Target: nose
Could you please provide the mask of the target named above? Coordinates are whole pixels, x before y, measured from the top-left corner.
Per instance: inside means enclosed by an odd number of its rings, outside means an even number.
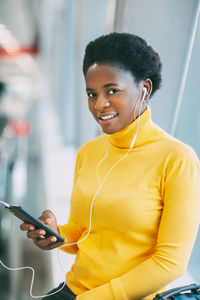
[[[106,95],[99,95],[97,98],[95,105],[95,109],[98,111],[103,111],[104,109],[105,108],[110,106],[110,102],[108,100],[105,96]]]

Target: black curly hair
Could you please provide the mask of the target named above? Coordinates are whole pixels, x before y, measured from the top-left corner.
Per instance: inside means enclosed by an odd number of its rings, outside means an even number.
[[[159,55],[154,51],[152,47],[147,44],[145,40],[138,36],[128,33],[119,33],[116,32],[101,36],[88,44],[86,48],[83,63],[83,71],[85,78],[89,67],[95,63],[100,64],[109,64],[131,72],[134,78],[136,83],[138,83],[142,80],[151,79],[153,84],[151,96],[160,88],[162,79],[161,76],[161,72],[162,66]]]

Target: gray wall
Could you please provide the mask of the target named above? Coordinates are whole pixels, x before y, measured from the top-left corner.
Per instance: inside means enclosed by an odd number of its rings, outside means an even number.
[[[160,54],[163,65],[163,84],[161,90],[156,93],[152,100],[153,120],[157,123],[164,129],[170,133],[172,132],[173,120],[176,109],[180,91],[182,87],[183,75],[188,57],[191,40],[194,29],[194,24],[199,1],[195,0],[153,0],[149,1],[143,0],[126,0],[128,1],[117,0],[116,17],[117,17],[114,28],[117,31],[125,31],[133,33],[142,37]],[[198,55],[199,31],[196,36],[189,67],[189,71],[186,77],[186,83],[183,94],[183,100],[178,122],[178,128],[174,131],[175,135],[184,139],[184,141],[192,144],[198,152],[200,150],[196,146],[196,141],[192,141],[183,127],[188,127],[187,119],[184,114],[188,113],[188,108],[191,107],[190,112],[194,112],[195,106],[195,119],[199,118],[200,106],[196,105],[198,97],[198,92],[191,83],[192,80],[197,83],[198,77],[197,71],[200,63]],[[194,125],[196,125],[196,120],[192,126],[194,131]]]

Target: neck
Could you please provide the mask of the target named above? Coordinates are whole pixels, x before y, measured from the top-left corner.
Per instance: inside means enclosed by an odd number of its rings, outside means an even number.
[[[113,134],[105,134],[105,137],[107,141],[115,147],[123,149],[127,149],[131,147],[131,144],[135,135],[137,135],[135,141],[133,149],[134,148],[138,146],[142,143],[149,137],[145,136],[148,135],[147,133],[149,121],[151,120],[151,111],[149,106],[146,107],[148,108],[144,108],[143,112],[134,119],[132,123],[125,128]],[[138,127],[138,123],[139,121],[139,125]]]

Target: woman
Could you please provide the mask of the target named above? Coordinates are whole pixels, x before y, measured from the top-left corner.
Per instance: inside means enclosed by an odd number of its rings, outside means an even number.
[[[94,118],[101,127],[105,134],[88,142],[79,149],[77,156],[73,189],[71,199],[71,213],[67,224],[59,227],[55,217],[51,211],[44,211],[40,219],[67,239],[61,250],[77,255],[75,263],[67,274],[65,290],[45,299],[109,300],[142,299],[152,299],[154,295],[164,289],[167,284],[183,274],[188,262],[195,239],[199,223],[200,201],[199,181],[200,177],[200,166],[197,156],[191,148],[172,137],[152,122],[150,108],[147,103],[149,99],[161,85],[161,63],[158,55],[142,38],[126,33],[111,33],[89,43],[86,49],[83,65],[89,109]],[[21,228],[28,231],[28,235],[40,249],[52,249],[62,245],[53,238],[44,238],[44,232],[24,223]]]

